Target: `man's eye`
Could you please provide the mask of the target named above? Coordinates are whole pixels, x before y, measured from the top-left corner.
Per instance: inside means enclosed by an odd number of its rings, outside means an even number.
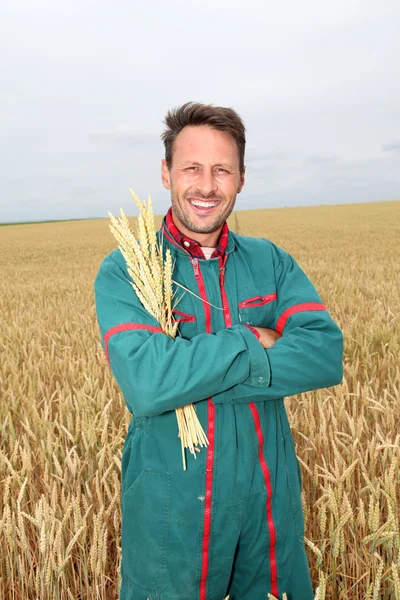
[[[187,168],[186,167],[186,171],[190,171],[191,170],[193,171],[198,169],[198,167],[196,166],[192,166]]]
[[[223,168],[222,168],[217,168],[217,171],[225,173],[229,172],[225,169]]]

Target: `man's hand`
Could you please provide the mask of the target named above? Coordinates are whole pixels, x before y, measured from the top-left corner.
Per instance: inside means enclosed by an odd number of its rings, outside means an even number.
[[[277,339],[283,336],[276,331],[272,329],[260,327],[254,327],[254,329],[260,334],[259,341],[265,349],[270,348],[274,345]]]

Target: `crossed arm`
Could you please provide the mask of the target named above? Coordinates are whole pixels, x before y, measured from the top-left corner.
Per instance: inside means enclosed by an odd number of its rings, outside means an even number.
[[[323,306],[315,289],[292,258],[282,251],[278,251],[276,269],[278,296],[282,302],[277,308],[277,320],[273,329],[255,327],[260,339],[244,325],[238,324],[213,334],[202,333],[189,340],[179,337],[173,340],[160,332],[155,321],[141,305],[133,291],[123,267],[110,257],[103,262],[95,281],[96,308],[103,346],[113,373],[122,392],[129,410],[139,417],[156,415],[212,396],[215,403],[264,401],[339,383],[343,376],[342,363],[343,342],[342,333]],[[282,329],[282,319],[286,314],[285,325]]]

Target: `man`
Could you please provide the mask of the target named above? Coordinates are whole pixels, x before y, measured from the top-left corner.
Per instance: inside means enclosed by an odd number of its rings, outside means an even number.
[[[162,182],[171,194],[172,205],[160,228],[164,245],[171,250],[175,262],[174,279],[196,294],[186,293],[176,309],[181,335],[173,340],[162,333],[134,294],[122,255],[117,249],[104,259],[95,282],[96,305],[102,341],[109,363],[132,415],[122,458],[122,574],[121,600],[222,600],[228,593],[231,600],[262,600],[270,593],[280,600],[285,591],[289,600],[312,600],[314,596],[303,540],[304,526],[301,499],[301,474],[282,397],[337,384],[342,380],[343,337],[308,278],[290,255],[267,240],[235,235],[225,223],[244,184],[245,127],[233,109],[188,103],[166,114],[165,158],[162,162]],[[193,402],[209,441],[208,447],[189,459],[187,470],[183,472],[175,409]]]

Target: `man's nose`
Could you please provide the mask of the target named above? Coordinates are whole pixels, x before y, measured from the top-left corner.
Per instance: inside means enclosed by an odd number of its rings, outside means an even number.
[[[214,193],[217,191],[218,187],[217,181],[214,173],[212,169],[203,169],[196,183],[196,185],[201,193],[206,196]]]

